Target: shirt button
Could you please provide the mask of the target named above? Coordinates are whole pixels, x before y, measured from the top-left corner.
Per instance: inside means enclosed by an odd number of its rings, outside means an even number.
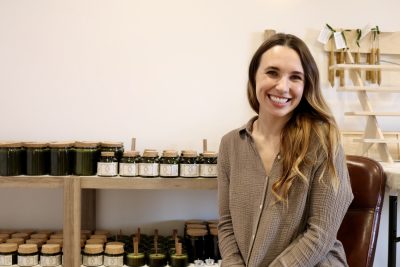
[[[255,237],[254,233],[252,236],[252,239],[256,238]]]
[[[260,208],[261,210],[263,206],[263,205],[261,203]]]

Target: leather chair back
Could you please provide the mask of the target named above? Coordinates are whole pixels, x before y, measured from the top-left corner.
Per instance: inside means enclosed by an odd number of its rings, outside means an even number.
[[[385,189],[386,176],[381,165],[374,160],[366,157],[359,156],[347,155],[347,162],[354,198],[346,214],[338,232],[338,238],[343,244],[346,254],[349,266],[352,267],[359,267],[373,266],[377,239]]]

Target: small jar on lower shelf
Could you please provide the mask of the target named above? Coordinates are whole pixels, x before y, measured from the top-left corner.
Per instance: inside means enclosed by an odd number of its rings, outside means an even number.
[[[61,265],[62,261],[62,255],[61,248],[59,244],[44,244],[41,249],[40,260],[40,265],[43,267],[55,267]]]
[[[31,267],[39,264],[39,255],[38,248],[36,244],[21,244],[18,248],[18,258],[17,262],[18,266],[23,267]]]
[[[14,243],[4,243],[0,244],[0,266],[11,266],[17,264],[17,255],[18,245]]]
[[[82,262],[84,266],[93,267],[99,266],[103,265],[103,252],[104,252],[102,244],[86,244],[84,250],[82,254]]]
[[[124,261],[124,245],[122,244],[106,244],[104,255],[104,266],[107,267],[123,267]]]

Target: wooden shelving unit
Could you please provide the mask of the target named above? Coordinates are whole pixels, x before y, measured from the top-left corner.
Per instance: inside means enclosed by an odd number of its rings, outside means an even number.
[[[126,189],[130,190],[141,189],[172,190],[172,189],[193,190],[217,190],[217,179],[213,178],[165,178],[121,177],[77,176],[64,176],[60,177],[50,176],[22,176],[0,177],[0,188],[9,188],[13,187],[20,188],[63,188],[64,200],[63,206],[64,208],[64,224],[63,228],[64,242],[63,246],[64,252],[64,266],[73,267],[80,267],[80,239],[82,211],[82,191],[96,189]]]

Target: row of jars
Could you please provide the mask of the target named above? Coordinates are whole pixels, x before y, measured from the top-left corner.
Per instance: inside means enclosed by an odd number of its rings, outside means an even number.
[[[199,155],[196,151],[188,150],[183,150],[179,156],[176,150],[163,150],[161,157],[156,150],[146,149],[141,156],[138,151],[124,151],[123,142],[54,142],[50,143],[30,142],[23,143],[19,142],[0,142],[0,176],[34,175],[43,175],[62,176],[67,175],[90,176],[97,175],[112,176],[119,175],[123,176],[164,177],[217,177],[217,154],[213,152],[205,152]]]

